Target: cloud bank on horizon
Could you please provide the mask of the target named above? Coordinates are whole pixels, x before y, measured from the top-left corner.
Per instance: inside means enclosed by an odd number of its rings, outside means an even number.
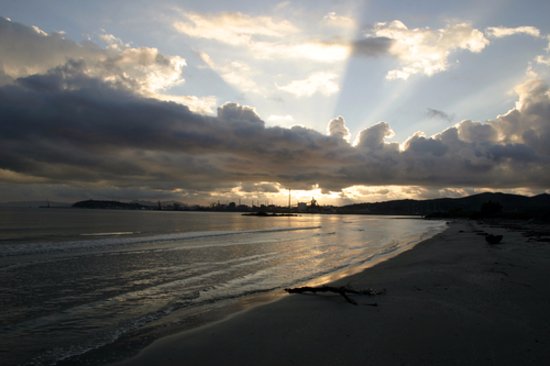
[[[391,140],[394,134],[389,123],[379,122],[358,132],[354,141],[343,115],[328,122],[326,134],[301,125],[289,128],[269,125],[252,107],[229,101],[215,109],[213,100],[194,96],[171,96],[170,88],[184,82],[186,60],[180,56],[163,55],[157,48],[134,47],[109,34],[102,34],[104,47],[90,41],[78,43],[65,38],[62,33],[47,33],[39,28],[0,18],[0,185],[8,195],[30,192],[37,197],[41,189],[63,197],[62,191],[70,191],[72,195],[114,195],[121,192],[128,197],[157,199],[172,198],[203,200],[222,192],[228,197],[237,197],[252,192],[274,194],[286,188],[341,193],[356,186],[357,198],[371,186],[404,186],[430,189],[461,188],[526,189],[534,192],[547,190],[550,185],[550,89],[547,78],[531,69],[514,90],[518,100],[512,109],[484,122],[464,120],[432,136],[417,132],[400,143]],[[545,38],[535,27],[492,27],[482,31],[467,23],[455,23],[439,29],[410,28],[400,21],[377,23],[352,42],[300,39],[298,27],[290,22],[238,14],[205,15],[188,13],[173,27],[183,34],[232,47],[244,47],[256,58],[299,57],[318,64],[339,62],[353,54],[359,57],[391,56],[397,64],[385,73],[388,80],[405,80],[416,74],[430,76],[448,70],[450,54],[458,51],[480,53],[495,39],[517,35]],[[317,93],[328,95],[338,92],[337,74],[322,69],[284,84],[273,83],[278,90],[302,99]],[[251,79],[245,64],[222,64],[203,51],[199,57],[230,84],[246,86],[250,92],[265,90]],[[355,27],[351,19],[333,14],[325,16],[327,26],[348,30]],[[450,115],[428,107],[428,116],[450,121]],[[534,63],[544,66],[549,54],[542,52]],[[289,116],[283,109],[279,118]]]

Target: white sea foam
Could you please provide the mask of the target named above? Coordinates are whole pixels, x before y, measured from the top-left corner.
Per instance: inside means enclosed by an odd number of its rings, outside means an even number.
[[[128,235],[137,234],[140,232],[124,232],[79,234],[82,236],[97,236],[102,238],[96,239],[74,240],[52,241],[44,241],[25,243],[5,243],[0,246],[0,257],[7,256],[49,253],[63,251],[73,251],[77,249],[90,249],[106,247],[123,246],[128,246],[133,244],[169,242],[220,237],[227,236],[225,237],[247,234],[277,233],[294,231],[311,230],[319,229],[321,226],[307,226],[305,227],[294,227],[276,228],[253,230],[231,231],[211,231],[189,232],[149,235],[140,235],[129,237],[120,235]],[[223,240],[217,242],[210,245],[221,246],[225,245]],[[200,244],[201,248],[207,246],[207,244]]]

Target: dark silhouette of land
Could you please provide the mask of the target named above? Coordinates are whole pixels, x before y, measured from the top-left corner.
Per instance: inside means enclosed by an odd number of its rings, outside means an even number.
[[[438,218],[476,218],[499,217],[516,218],[549,217],[550,211],[550,195],[545,194],[529,197],[519,195],[499,193],[483,193],[461,198],[447,198],[424,200],[414,200],[410,199],[371,203],[364,203],[345,206],[338,209],[338,213],[356,213],[404,215],[417,215]]]
[[[298,214],[292,213],[279,213],[273,212],[260,211],[256,212],[244,213],[241,215],[246,216],[250,216],[269,217],[290,217],[299,216]]]
[[[73,204],[72,207],[77,208],[102,209],[114,209],[135,210],[139,210],[150,209],[152,207],[141,204],[133,202],[129,203],[114,201],[90,200],[80,201]]]
[[[196,211],[235,212],[247,213],[251,216],[264,216],[268,217],[301,213],[359,214],[388,215],[408,215],[423,216],[429,218],[494,218],[527,219],[533,218],[549,220],[550,214],[550,195],[542,194],[531,197],[511,194],[497,193],[482,193],[462,198],[445,198],[425,200],[415,200],[409,199],[370,203],[361,203],[338,207],[332,206],[322,206],[317,204],[288,207],[272,205],[238,205],[233,202],[226,204],[213,204],[209,206],[189,205],[178,202],[128,202],[93,200],[80,201],[71,206],[77,208],[106,209],[141,210]]]

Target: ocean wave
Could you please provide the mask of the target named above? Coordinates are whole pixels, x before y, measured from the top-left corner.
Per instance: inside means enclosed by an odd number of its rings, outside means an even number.
[[[120,233],[101,233],[79,234],[83,236],[98,236],[98,239],[86,239],[59,241],[44,241],[24,243],[5,243],[0,246],[0,258],[12,256],[36,254],[50,254],[54,252],[62,252],[86,249],[99,249],[107,247],[124,246],[129,246],[137,244],[182,241],[211,238],[216,238],[226,236],[236,236],[246,234],[260,234],[320,229],[320,226],[306,226],[302,227],[288,227],[253,230],[231,231],[209,231],[168,233],[151,235],[140,235],[130,236],[135,233],[126,232]],[[223,241],[220,241],[216,246],[223,245]]]

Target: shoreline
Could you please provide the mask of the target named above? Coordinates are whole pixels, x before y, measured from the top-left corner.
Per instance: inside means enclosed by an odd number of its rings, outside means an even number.
[[[550,360],[550,284],[547,278],[550,273],[550,245],[529,240],[516,229],[489,226],[467,221],[452,222],[447,230],[390,259],[349,277],[336,281],[335,285],[351,284],[354,288],[386,288],[387,294],[374,297],[353,297],[360,305],[353,306],[337,295],[290,295],[280,300],[250,309],[213,324],[157,340],[137,355],[116,365],[169,365],[183,363],[198,365],[232,364],[253,365],[299,364],[304,365],[367,364],[405,364],[409,365],[438,364],[510,364],[544,364]],[[504,235],[503,244],[491,246],[485,242],[482,232]],[[364,306],[374,302],[378,306]]]

